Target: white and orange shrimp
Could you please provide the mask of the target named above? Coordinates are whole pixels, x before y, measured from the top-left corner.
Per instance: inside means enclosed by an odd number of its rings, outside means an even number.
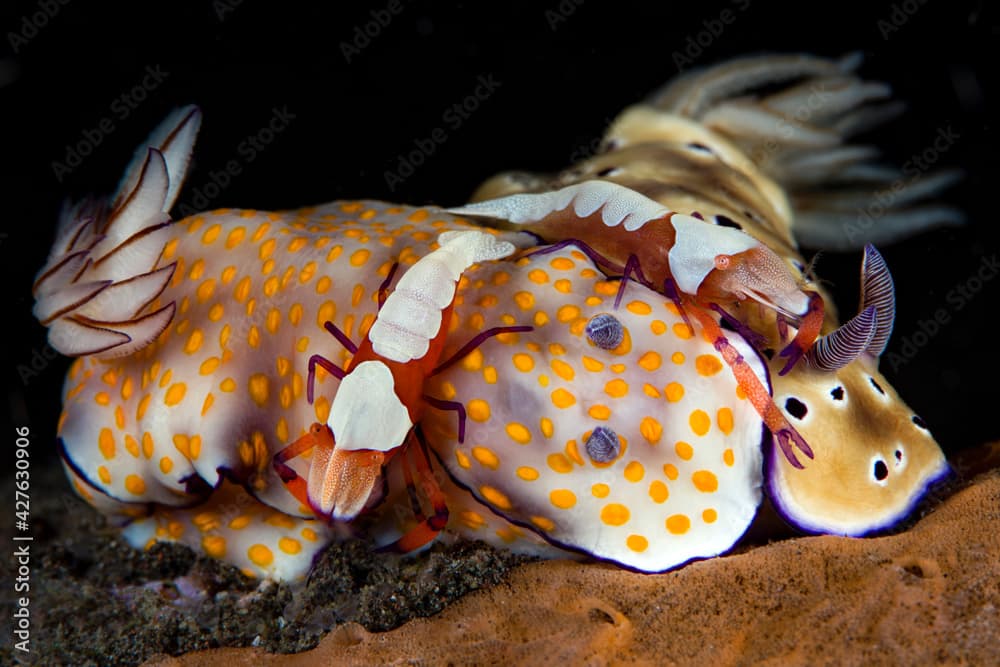
[[[425,517],[416,496],[411,469],[404,465],[405,477],[418,526],[389,546],[403,552],[414,550],[434,538],[447,522],[448,512],[445,499],[431,472],[426,445],[415,428],[426,405],[458,413],[460,439],[465,435],[465,412],[464,405],[423,394],[424,381],[465,356],[491,336],[531,330],[530,326],[499,327],[482,332],[447,360],[440,363],[457,286],[463,272],[478,262],[501,259],[515,252],[515,246],[488,233],[476,231],[453,231],[440,234],[438,249],[418,261],[402,277],[391,294],[385,297],[396,267],[392,269],[379,291],[379,314],[361,345],[356,345],[330,321],[324,325],[353,356],[346,370],[318,354],[310,357],[307,396],[311,403],[317,364],[341,381],[326,424],[314,423],[305,435],[276,453],[272,464],[289,491],[319,516],[331,520],[350,521],[379,499],[372,494],[384,465],[415,438],[414,466],[434,511]],[[297,474],[286,462],[313,449],[307,481]]]
[[[676,213],[636,190],[610,181],[589,180],[551,192],[518,194],[449,209],[450,213],[497,218],[516,224],[549,242],[562,241],[583,247],[602,266],[632,276],[669,295],[678,290],[704,304],[732,305],[752,300],[799,324],[797,336],[781,355],[790,358],[781,374],[785,374],[815,341],[823,321],[823,301],[818,292],[804,290],[778,255],[759,240],[727,224],[725,219],[707,222],[697,213],[686,215]]]
[[[546,240],[559,242],[539,252],[549,252],[568,244],[576,245],[607,270],[625,275],[615,303],[617,307],[630,277],[671,296],[684,316],[694,315],[732,370],[792,465],[802,468],[792,449],[792,444],[811,459],[811,448],[774,404],[769,393],[729,343],[710,311],[717,311],[750,340],[759,338],[725,310],[749,300],[775,311],[780,330],[785,330],[785,318],[798,326],[795,337],[780,354],[789,359],[780,373],[785,375],[810,348],[819,334],[824,318],[824,302],[818,291],[804,291],[777,254],[752,236],[723,224],[713,224],[694,216],[676,213],[633,189],[608,181],[590,180],[550,192],[534,194],[517,194],[449,209],[450,213],[490,217],[514,223]]]

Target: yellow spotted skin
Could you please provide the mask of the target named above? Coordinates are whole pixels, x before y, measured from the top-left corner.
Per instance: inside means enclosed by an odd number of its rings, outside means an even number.
[[[313,554],[332,537],[274,476],[270,458],[315,421],[323,421],[340,383],[320,370],[314,406],[305,401],[306,361],[317,353],[344,366],[351,357],[321,325],[329,319],[358,342],[377,313],[376,292],[394,260],[404,269],[432,250],[438,233],[468,225],[439,212],[367,202],[346,202],[281,214],[226,210],[207,213],[177,222],[160,261],[177,261],[176,277],[158,300],[179,303],[174,321],[155,343],[130,356],[105,362],[89,357],[76,361],[68,375],[60,430],[68,471],[79,492],[102,511],[130,517],[129,540],[141,548],[150,539],[177,540],[264,577],[291,578],[303,575]],[[430,395],[467,403],[470,435],[463,447],[455,446],[455,413],[425,410],[430,441],[458,483],[449,487],[450,517],[446,531],[540,554],[555,550],[540,538],[643,569],[661,570],[689,559],[724,551],[743,532],[759,501],[760,421],[736,395],[731,378],[705,357],[716,353],[687,329],[661,298],[636,285],[617,314],[629,325],[622,347],[610,353],[587,343],[582,330],[591,315],[610,310],[615,289],[574,249],[556,254],[474,267],[461,280],[444,358],[485,328],[531,322],[538,328],[533,334],[505,334],[489,341],[427,385]],[[232,496],[262,517],[275,510],[319,537],[291,554],[278,543],[289,535],[259,520],[247,530],[222,522],[207,536],[194,519]],[[584,435],[596,425],[612,427],[631,444],[621,460],[597,466],[587,462]],[[222,482],[220,470],[243,485],[208,493]],[[673,515],[694,517],[688,530],[677,532]],[[716,490],[706,490],[700,470],[718,479]],[[305,476],[309,456],[291,462]],[[602,500],[590,489],[603,483],[609,490]],[[483,502],[507,515],[517,526],[479,504]],[[398,482],[383,507],[405,488]],[[719,520],[694,520],[711,510]],[[500,398],[519,395],[516,406]],[[485,516],[484,530],[471,515]],[[712,415],[707,427],[697,415]],[[155,512],[139,517],[152,502]],[[395,462],[387,474],[399,476]],[[615,539],[598,538],[611,530]]]
[[[173,321],[154,343],[129,356],[105,361],[86,356],[73,363],[64,388],[64,410],[58,429],[67,469],[77,489],[102,511],[130,516],[152,504],[158,512],[146,522],[134,522],[128,535],[142,535],[132,543],[143,547],[147,538],[180,540],[260,574],[282,578],[304,574],[310,556],[330,538],[330,529],[308,520],[320,538],[315,546],[306,545],[285,565],[278,540],[288,535],[261,536],[274,559],[268,564],[245,563],[240,549],[223,549],[212,539],[207,549],[187,539],[198,531],[164,532],[150,527],[171,519],[183,524],[206,504],[222,502],[210,490],[220,485],[224,474],[243,485],[227,494],[243,494],[240,502],[261,512],[274,511],[304,521],[314,518],[288,491],[272,470],[272,455],[300,435],[315,421],[325,421],[340,383],[320,369],[316,378],[316,402],[311,406],[306,399],[307,361],[315,353],[344,366],[351,356],[322,326],[328,319],[359,343],[377,313],[377,289],[396,260],[403,270],[436,247],[435,239],[444,230],[469,228],[449,216],[417,208],[391,206],[376,202],[342,202],[280,214],[227,209],[209,212],[173,223],[160,263],[177,262],[174,277],[157,302],[178,304]],[[309,456],[291,462],[304,476]]]
[[[692,335],[667,299],[637,284],[629,284],[620,309],[612,306],[619,283],[606,282],[582,253],[571,247],[549,254],[535,254],[515,262],[488,264],[466,274],[470,285],[482,284],[473,300],[460,287],[455,313],[460,323],[448,343],[457,344],[478,330],[531,318],[547,322],[531,332],[507,335],[481,345],[482,362],[470,367],[457,365],[427,383],[429,394],[442,395],[446,383],[470,410],[464,444],[458,442],[454,414],[429,411],[422,423],[429,440],[453,478],[496,512],[557,544],[644,571],[661,571],[692,559],[725,552],[745,531],[761,499],[761,421],[748,401],[737,396],[736,383],[711,345],[697,331]],[[584,333],[589,318],[602,313],[613,314],[625,328],[621,344],[611,351],[595,346]],[[619,454],[611,461],[596,461],[588,454],[587,439],[597,427],[610,428],[619,438]],[[761,377],[764,367],[747,345],[734,342]],[[669,398],[671,384],[683,387],[682,394]],[[681,365],[667,361],[679,352],[686,360]],[[493,368],[498,380],[493,384],[484,373]]]

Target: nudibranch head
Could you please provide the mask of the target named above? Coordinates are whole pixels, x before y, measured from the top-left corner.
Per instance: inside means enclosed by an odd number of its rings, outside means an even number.
[[[950,471],[943,454],[922,420],[910,410],[878,370],[878,358],[887,346],[895,313],[893,280],[883,259],[872,245],[866,245],[861,273],[861,312],[856,316],[818,341],[808,355],[809,364],[799,364],[787,375],[774,377],[774,401],[815,450],[815,457],[804,470],[795,470],[773,453],[767,458],[769,491],[777,509],[794,524],[813,532],[859,535],[891,526],[904,518],[930,487]]]
[[[421,423],[428,440],[453,479],[496,513],[555,544],[643,571],[660,571],[728,550],[747,528],[760,502],[762,421],[711,344],[685,322],[671,300],[635,282],[628,282],[620,308],[612,307],[620,282],[605,280],[589,257],[571,245],[546,254],[534,254],[505,265],[487,265],[468,273],[469,283],[456,297],[454,338],[526,319],[536,326],[533,332],[492,338],[467,359],[428,381],[427,394],[464,402],[468,420],[464,442],[459,440],[452,417],[429,410]],[[622,330],[619,344],[609,349],[596,343],[590,322],[614,318]],[[733,344],[762,381],[767,382],[764,364],[750,346],[734,334]]]
[[[816,452],[804,470],[795,469],[775,450],[766,457],[768,493],[780,513],[793,524],[809,532],[860,535],[890,527],[904,519],[932,485],[947,475],[950,468],[925,423],[906,405],[869,359],[859,359],[835,372],[823,372],[801,365],[784,377],[774,377],[774,400]]]

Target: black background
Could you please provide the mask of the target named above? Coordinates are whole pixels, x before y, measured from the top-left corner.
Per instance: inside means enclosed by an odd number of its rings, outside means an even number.
[[[31,316],[30,282],[46,258],[62,199],[112,192],[133,150],[172,107],[195,102],[205,111],[194,167],[179,201],[186,202],[230,159],[240,159],[244,170],[208,205],[264,209],[290,208],[344,198],[373,198],[415,203],[461,203],[482,179],[504,168],[555,170],[593,148],[610,118],[678,73],[674,54],[688,52],[696,66],[743,54],[768,51],[808,51],[830,56],[861,49],[867,78],[891,82],[898,97],[909,102],[909,112],[871,137],[897,165],[931,145],[939,130],[950,126],[960,137],[940,158],[938,166],[962,166],[968,177],[945,197],[969,215],[967,227],[933,232],[883,250],[897,282],[898,317],[888,353],[898,352],[941,307],[951,318],[909,362],[895,371],[883,362],[883,370],[950,453],[1000,435],[996,413],[998,357],[994,310],[1000,280],[989,281],[960,311],[947,297],[997,251],[996,70],[998,19],[990,3],[961,0],[864,4],[864,10],[838,3],[690,2],[655,3],[541,2],[523,6],[399,0],[400,12],[348,61],[342,50],[389,0],[339,8],[288,2],[112,3],[43,1],[4,3],[0,15],[0,144],[3,160],[0,259],[4,272],[4,366],[11,421],[30,425],[38,449],[50,452],[67,359],[40,362],[46,334]],[[842,313],[856,308],[858,253],[825,253],[817,273],[833,283]],[[60,183],[51,166],[106,116],[116,128]],[[384,175],[438,126],[449,135],[413,174],[392,190]],[[446,125],[442,114],[475,90],[479,75],[492,76],[501,85],[459,128]],[[274,108],[286,107],[296,118],[250,163],[238,144],[268,123]],[[168,75],[125,119],[114,101],[140,83],[149,65]],[[11,33],[30,34],[35,36],[12,45]],[[40,368],[24,379],[33,357]],[[724,11],[731,11],[732,23],[720,24]]]

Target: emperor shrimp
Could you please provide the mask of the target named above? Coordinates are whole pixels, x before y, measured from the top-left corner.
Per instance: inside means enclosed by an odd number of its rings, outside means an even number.
[[[332,403],[327,424],[315,423],[306,435],[274,455],[274,467],[289,489],[321,518],[353,520],[372,499],[372,491],[384,465],[407,445],[426,404],[458,413],[459,433],[465,432],[465,410],[462,404],[422,395],[425,379],[447,368],[491,336],[528,330],[532,327],[497,327],[481,333],[449,359],[439,363],[448,328],[456,285],[465,270],[479,262],[500,259],[514,253],[514,245],[481,231],[453,231],[440,234],[440,247],[418,261],[404,274],[389,297],[382,296],[396,269],[394,265],[380,290],[378,315],[359,347],[331,322],[323,323],[353,356],[346,371],[320,355],[310,357],[306,392],[312,403],[314,371],[316,364],[340,379],[340,387]],[[446,523],[448,511],[424,453],[417,451],[415,466],[435,513],[395,544],[401,551],[410,551],[432,539]],[[286,464],[287,460],[313,450],[307,482]],[[412,489],[414,484],[407,466],[406,486]]]
[[[863,81],[853,73],[860,60],[853,57],[837,61],[804,55],[750,57],[691,72],[616,117],[602,141],[602,152],[554,176],[514,172],[493,176],[478,189],[468,210],[497,208],[494,200],[533,193],[545,212],[569,205],[544,192],[568,192],[600,177],[652,200],[652,205],[634,194],[605,197],[616,221],[623,200],[641,215],[624,218],[631,226],[669,211],[698,211],[713,225],[743,231],[776,255],[797,284],[805,282],[805,264],[795,240],[841,250],[897,239],[933,226],[960,223],[963,216],[952,208],[921,202],[955,180],[953,172],[940,172],[902,189],[878,225],[854,228],[852,212],[900,175],[896,169],[868,163],[877,152],[870,147],[843,145],[851,136],[884,120],[888,86]],[[891,333],[893,286],[887,268],[871,247],[864,254],[862,312],[838,330],[834,309],[826,306],[821,338],[809,354],[810,363],[789,368],[774,352],[788,343],[772,314],[747,308],[732,309],[745,329],[762,336],[773,384],[773,405],[808,443],[814,457],[803,466],[771,450],[767,481],[776,507],[793,523],[809,531],[858,535],[899,523],[932,484],[949,472],[943,454],[921,420],[906,406],[878,370],[878,360]],[[609,227],[591,218],[596,233],[614,236],[607,244],[633,245],[625,223]],[[549,242],[578,238],[577,221],[547,229]],[[828,102],[805,119],[795,117],[795,111],[820,90]],[[822,284],[812,285],[827,304],[833,303]],[[580,212],[592,215],[598,206],[592,197]],[[557,219],[575,218],[575,209]]]
[[[631,189],[607,181],[588,181],[549,193],[520,194],[450,209],[452,213],[488,216],[523,225],[525,229],[543,238],[560,240],[571,234],[563,243],[574,243],[583,247],[607,270],[624,272],[617,306],[634,271],[641,281],[672,296],[684,313],[693,315],[712,338],[774,436],[791,465],[802,468],[792,445],[808,457],[813,455],[807,443],[770,400],[768,392],[729,345],[726,335],[703,310],[752,300],[789,317],[802,317],[795,339],[779,355],[790,357],[780,374],[788,373],[818,335],[823,318],[823,298],[816,292],[803,292],[776,254],[758,240],[739,230],[713,225],[692,216],[678,214]]]

